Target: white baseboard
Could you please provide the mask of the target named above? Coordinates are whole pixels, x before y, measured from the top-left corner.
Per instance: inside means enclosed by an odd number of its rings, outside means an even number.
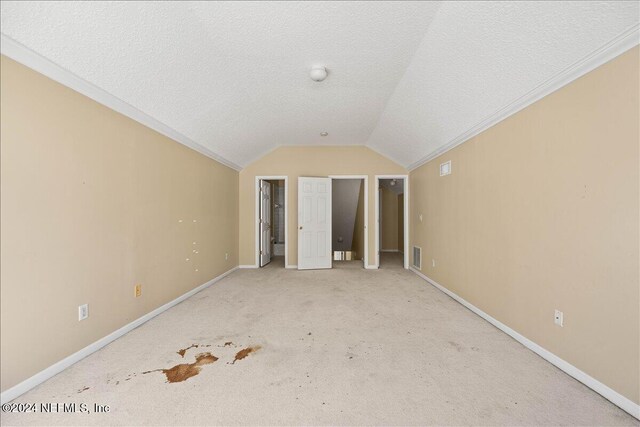
[[[411,270],[420,277],[467,308],[516,340],[543,358],[607,399],[617,406],[636,418],[640,419],[640,406],[624,396],[552,353],[502,323],[481,310],[451,291],[429,278],[419,271],[412,267]]]
[[[241,269],[256,269],[260,267],[257,265],[239,265],[238,268]]]
[[[298,265],[288,265],[284,268],[289,269],[298,269]]]
[[[378,269],[378,266],[374,265],[367,265],[366,264],[365,269],[376,270]]]
[[[126,325],[71,355],[52,365],[20,383],[8,389],[0,394],[0,403],[4,404],[16,398],[49,379],[74,364],[148,321],[165,311],[215,283],[237,270],[238,267],[234,267],[226,272],[169,302]]]
[[[400,251],[397,249],[381,249],[380,252],[394,253],[398,253]]]

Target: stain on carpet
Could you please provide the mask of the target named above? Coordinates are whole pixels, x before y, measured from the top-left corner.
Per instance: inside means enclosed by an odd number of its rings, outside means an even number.
[[[89,389],[89,388],[91,388],[86,386],[82,388],[77,391],[78,394],[83,392]]]
[[[235,364],[236,361],[241,360],[245,358],[250,354],[255,352],[262,348],[259,345],[257,346],[248,347],[236,353],[234,360],[231,364]]]
[[[177,353],[178,354],[182,357],[184,358],[184,356],[189,349],[193,348],[197,348],[200,346],[196,344],[192,344],[192,345],[183,349],[178,350]]]
[[[162,372],[167,377],[167,382],[171,383],[182,382],[200,373],[203,365],[211,364],[218,360],[217,357],[208,352],[201,353],[196,356],[196,362],[189,364],[180,364],[168,369],[158,369],[144,372],[141,374],[146,374],[154,372]]]

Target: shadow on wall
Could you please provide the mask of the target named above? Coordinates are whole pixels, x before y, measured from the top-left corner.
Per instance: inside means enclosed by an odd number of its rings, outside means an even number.
[[[364,251],[364,183],[362,179],[334,179],[332,182],[332,251],[350,251],[352,260],[362,260]]]

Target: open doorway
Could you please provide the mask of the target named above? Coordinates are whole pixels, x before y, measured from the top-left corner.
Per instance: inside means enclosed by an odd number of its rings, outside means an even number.
[[[367,216],[367,196],[368,181],[366,176],[331,176],[332,180],[332,253],[333,267],[344,268],[354,267],[359,268],[365,268],[368,249],[366,230]]]
[[[408,268],[407,248],[408,244],[407,238],[408,234],[407,213],[408,201],[407,196],[408,184],[406,176],[376,176],[377,188],[376,214],[377,220],[376,236],[377,262],[378,268]]]
[[[268,266],[272,268],[284,268],[287,264],[287,219],[286,215],[287,201],[287,177],[275,176],[256,177],[256,266],[261,268]]]

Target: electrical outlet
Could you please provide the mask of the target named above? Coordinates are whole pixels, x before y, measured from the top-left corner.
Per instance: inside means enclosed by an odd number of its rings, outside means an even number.
[[[557,325],[561,327],[563,327],[563,312],[559,311],[560,310],[555,310],[554,319],[554,323]]]
[[[228,260],[229,256],[229,254],[227,253],[225,253],[225,260]]]
[[[81,321],[87,319],[89,314],[88,309],[88,304],[83,304],[78,307],[78,320]]]
[[[140,297],[142,293],[142,285],[140,284],[136,284],[134,290],[134,296],[136,297]]]
[[[432,259],[432,267],[435,267],[436,266],[436,262],[435,259]]]

